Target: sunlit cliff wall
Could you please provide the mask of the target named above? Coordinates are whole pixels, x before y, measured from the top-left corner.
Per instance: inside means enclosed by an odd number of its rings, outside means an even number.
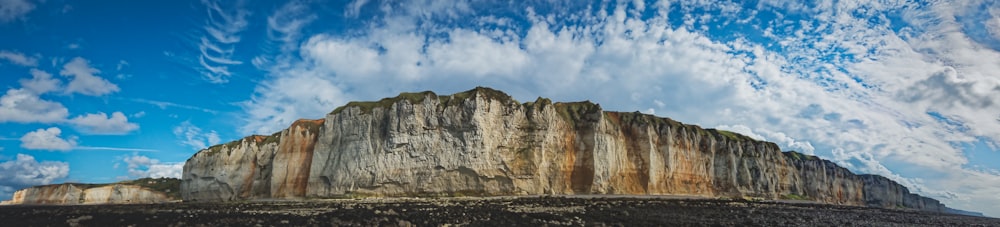
[[[193,201],[219,201],[270,198],[296,198],[362,196],[413,196],[587,194],[684,195],[712,197],[778,199],[796,198],[834,204],[898,207],[940,211],[944,206],[935,200],[910,194],[905,188],[887,179],[855,174],[829,161],[793,152],[781,152],[777,145],[730,132],[707,129],[641,113],[607,112],[591,102],[557,103],[541,98],[533,102],[519,103],[506,94],[485,87],[442,97],[431,92],[409,93],[375,102],[352,102],[331,112],[322,120],[298,120],[288,129],[270,136],[253,136],[200,151],[188,160],[184,167],[181,197]]]

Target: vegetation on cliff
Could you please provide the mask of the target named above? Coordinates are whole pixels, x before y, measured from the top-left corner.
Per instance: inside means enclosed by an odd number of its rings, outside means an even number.
[[[338,114],[349,108],[356,107],[360,109],[362,113],[367,114],[377,108],[389,108],[394,104],[405,100],[411,104],[421,104],[429,97],[438,99],[440,107],[456,106],[471,98],[476,97],[477,94],[488,99],[512,102],[517,102],[511,96],[501,91],[486,87],[477,87],[470,90],[449,95],[438,95],[431,91],[415,92],[412,93],[404,92],[394,97],[384,98],[378,101],[352,101],[331,111],[330,114]]]
[[[787,152],[782,152],[785,156],[793,160],[800,161],[809,161],[818,160],[820,159],[816,156],[809,155],[801,153],[794,151],[785,151]]]
[[[234,140],[223,144],[219,144],[211,146],[198,152],[199,153],[203,153],[207,155],[211,155],[218,154],[221,150],[226,150],[230,152],[235,148],[245,141],[253,141],[259,146],[267,144],[276,143],[280,143],[281,132],[277,132],[269,136],[257,135],[248,136],[237,140]],[[314,124],[304,124],[308,127],[312,127],[310,129],[318,130],[318,126]]]

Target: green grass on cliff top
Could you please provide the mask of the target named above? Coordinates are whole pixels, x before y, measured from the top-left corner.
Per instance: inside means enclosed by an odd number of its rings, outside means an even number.
[[[820,159],[816,156],[809,155],[797,152],[798,151],[785,151],[787,152],[782,152],[785,156],[794,160],[800,161],[804,160],[809,161],[815,160],[819,160]]]
[[[466,100],[473,97],[477,94],[484,96],[489,99],[517,102],[512,97],[505,93],[488,87],[476,87],[476,88],[466,91],[450,95],[438,95],[431,91],[427,91],[411,93],[405,92],[400,94],[395,97],[384,98],[378,101],[353,101],[346,104],[333,110],[330,114],[336,114],[341,113],[348,108],[357,107],[364,113],[368,113],[377,108],[388,108],[398,102],[405,100],[412,104],[416,104],[423,103],[427,97],[438,98],[440,104],[444,106],[452,106],[460,104]]]

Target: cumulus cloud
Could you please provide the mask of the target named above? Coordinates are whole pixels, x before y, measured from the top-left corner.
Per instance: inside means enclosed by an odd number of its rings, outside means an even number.
[[[51,127],[46,129],[40,129],[27,133],[20,138],[22,148],[34,150],[52,150],[65,151],[73,149],[77,144],[75,136],[67,139],[64,139],[60,137],[62,131],[56,127]]]
[[[34,9],[35,9],[35,5],[27,0],[0,0],[0,24],[6,23],[23,18],[23,17]]]
[[[25,55],[19,52],[14,51],[0,50],[0,59],[3,59],[18,65],[32,67],[37,66],[37,58]],[[1,19],[4,16],[0,16]]]
[[[203,0],[202,3],[206,8],[208,14],[206,24],[203,28],[205,33],[199,40],[198,46],[200,51],[199,62],[202,67],[202,74],[205,79],[213,83],[226,83],[232,74],[229,69],[229,66],[242,64],[241,61],[234,59],[235,45],[241,40],[240,33],[245,30],[248,25],[247,17],[249,16],[250,12],[242,8],[243,1],[219,1]],[[233,5],[222,5],[226,3],[230,3]]]
[[[52,123],[64,121],[68,115],[68,110],[63,105],[59,103],[41,99],[36,92],[28,89],[9,89],[0,99],[0,123],[5,122],[30,123]],[[44,89],[44,86],[29,88],[31,89]]]
[[[203,149],[209,146],[217,144],[221,141],[219,136],[216,131],[212,130],[206,133],[202,133],[202,129],[192,124],[188,121],[184,121],[173,129],[173,133],[180,139],[181,144],[189,146],[194,149]]]
[[[66,76],[72,78],[66,88],[66,93],[78,93],[93,96],[98,96],[113,93],[119,91],[119,87],[105,79],[95,75],[96,74],[101,72],[95,68],[91,67],[89,61],[80,57],[76,57],[66,64],[60,72],[60,75]]]
[[[25,186],[45,184],[49,184],[57,180],[62,179],[68,176],[69,168],[69,164],[64,162],[46,161],[39,162],[32,156],[24,154],[17,154],[16,159],[3,162],[0,162],[0,172],[5,173],[0,176],[0,185],[17,188]]]
[[[142,178],[146,177],[157,178],[165,177],[172,178],[181,178],[184,162],[170,163],[164,163],[157,159],[153,159],[145,156],[137,155],[132,155],[124,158],[124,161],[127,165],[128,169],[128,173],[130,177]]]
[[[110,117],[106,113],[101,112],[84,115],[68,120],[82,132],[90,134],[108,134],[115,135],[126,134],[139,128],[137,124],[129,122],[127,117],[121,112],[113,112]]]

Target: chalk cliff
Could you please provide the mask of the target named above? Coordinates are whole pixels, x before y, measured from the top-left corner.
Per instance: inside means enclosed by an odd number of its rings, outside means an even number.
[[[416,196],[586,194],[685,195],[713,197],[776,199],[801,199],[827,203],[941,211],[945,207],[935,200],[912,194],[895,182],[876,176],[855,174],[829,161],[794,152],[781,152],[777,145],[730,132],[683,124],[673,120],[640,113],[602,111],[600,105],[587,102],[555,103],[543,98],[521,104],[503,92],[482,87],[451,95],[438,95],[432,92],[408,93],[374,102],[351,102],[318,120],[299,120],[287,129],[269,136],[252,136],[199,151],[185,163],[181,185],[181,194],[185,201],[222,201],[267,198],[318,198],[353,196]]]
[[[0,205],[36,204],[63,205],[96,204],[141,204],[169,202],[178,200],[179,180],[175,178],[163,178],[157,179],[146,178],[137,180],[120,182],[111,184],[86,184],[70,183],[30,187],[16,191],[11,200],[0,202]]]

